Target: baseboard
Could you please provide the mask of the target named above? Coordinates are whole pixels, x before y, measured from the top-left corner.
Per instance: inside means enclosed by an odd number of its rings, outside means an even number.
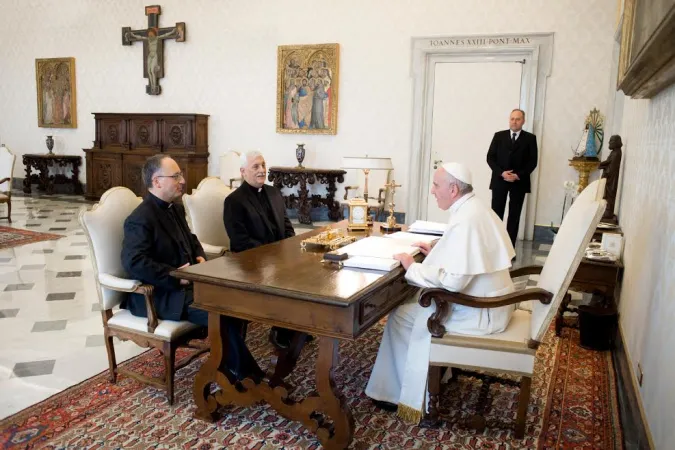
[[[655,449],[641,400],[638,393],[637,380],[634,373],[628,349],[625,343],[621,323],[617,329],[617,337],[612,355],[613,363],[615,367],[620,415],[624,438],[625,448],[630,450]]]

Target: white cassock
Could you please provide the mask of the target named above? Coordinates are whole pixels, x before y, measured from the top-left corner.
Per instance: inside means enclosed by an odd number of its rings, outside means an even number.
[[[448,225],[443,235],[422,263],[413,263],[408,269],[405,276],[409,283],[420,287],[439,288],[479,297],[490,297],[504,295],[515,291],[509,272],[511,260],[515,253],[503,223],[494,212],[480,201],[472,192],[458,199],[449,209],[450,217]],[[435,311],[435,303],[427,308],[420,307],[416,295],[389,315],[375,364],[365,392],[371,398],[400,405],[397,414],[409,422],[418,423],[422,415],[425,400],[431,337],[427,327],[427,320]],[[448,333],[472,335],[481,335],[502,332],[508,324],[515,306],[507,306],[489,309],[452,305],[445,326]]]

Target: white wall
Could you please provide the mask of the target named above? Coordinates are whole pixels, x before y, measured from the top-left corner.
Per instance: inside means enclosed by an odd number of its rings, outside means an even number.
[[[411,36],[555,32],[553,72],[548,84],[541,163],[541,180],[536,223],[558,223],[563,199],[562,182],[577,176],[567,165],[571,147],[578,140],[586,113],[594,107],[605,110],[608,96],[606,81],[610,70],[615,8],[614,0],[572,1],[523,0],[517,3],[494,0],[477,2],[453,0],[327,0],[307,6],[296,2],[260,0],[164,0],[159,26],[168,26],[180,21],[187,23],[187,43],[168,42],[165,46],[165,78],[161,80],[163,94],[156,97],[145,94],[141,45],[121,46],[121,28],[128,25],[135,29],[147,27],[143,0],[96,1],[92,0],[3,0],[0,29],[0,139],[17,153],[45,152],[44,135],[56,135],[56,153],[84,154],[80,149],[90,147],[94,138],[92,112],[192,112],[210,114],[210,174],[218,174],[218,156],[228,149],[261,148],[271,165],[295,165],[294,150],[297,142],[305,142],[308,151],[305,166],[337,167],[342,155],[393,156],[396,181],[408,180],[407,165],[411,142],[412,80],[410,76]],[[340,43],[341,47],[339,117],[337,136],[283,135],[275,133],[276,53],[278,44]],[[76,60],[78,128],[74,130],[37,128],[34,58],[75,56]],[[397,191],[397,207],[406,205],[407,185]],[[509,111],[503,112],[505,129]],[[23,176],[18,163],[15,176]]]
[[[624,263],[625,267],[620,303],[620,321],[635,374],[640,361],[644,374],[643,385],[639,391],[656,449],[672,448],[675,437],[673,422],[675,415],[675,390],[672,385],[675,378],[675,361],[672,356],[675,346],[675,84],[651,100],[625,100],[622,134],[624,144],[622,195],[619,219],[625,235]]]

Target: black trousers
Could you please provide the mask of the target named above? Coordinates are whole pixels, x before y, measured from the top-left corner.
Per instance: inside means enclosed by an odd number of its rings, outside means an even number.
[[[505,211],[507,196],[509,197],[509,214],[507,219],[506,228],[514,248],[518,235],[520,216],[526,193],[520,189],[499,188],[492,190],[492,210],[503,220]]]

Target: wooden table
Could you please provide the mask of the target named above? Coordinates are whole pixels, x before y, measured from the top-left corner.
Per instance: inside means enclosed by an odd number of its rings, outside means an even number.
[[[298,197],[294,194],[284,195],[287,209],[297,208],[299,222],[305,224],[312,224],[310,213],[312,207],[318,207],[323,204],[328,207],[330,220],[341,220],[343,217],[340,203],[335,200],[336,183],[343,183],[346,171],[335,169],[316,169],[300,167],[270,167],[268,179],[277,188],[298,186]],[[308,184],[313,184],[317,182],[327,185],[327,194],[325,198],[320,195],[309,196]]]
[[[79,169],[82,162],[81,156],[73,155],[37,154],[25,154],[22,159],[25,166],[25,171],[26,175],[23,182],[23,192],[31,194],[31,183],[39,183],[38,189],[44,191],[48,194],[53,194],[54,188],[54,184],[73,184],[73,193],[79,195],[83,193],[82,183],[79,180]],[[50,168],[55,167],[67,167],[72,166],[72,176],[68,177],[62,174],[49,175]],[[32,174],[32,168],[38,170],[40,174]]]
[[[322,230],[315,231],[240,253],[232,254],[173,272],[174,276],[194,282],[194,306],[209,312],[210,357],[197,374],[193,391],[197,409],[195,417],[213,422],[218,405],[234,404],[247,406],[264,400],[284,417],[302,422],[307,428],[316,433],[323,446],[329,449],[342,449],[349,445],[353,437],[354,423],[350,410],[334,381],[333,373],[338,363],[339,339],[354,340],[395,307],[415,293],[417,288],[406,284],[402,267],[387,273],[380,273],[337,268],[334,264],[321,263],[323,251],[302,251],[300,241]],[[226,360],[227,336],[221,333],[225,315],[300,331],[287,351],[280,355],[273,376],[257,382],[249,378],[236,387],[224,365]],[[294,368],[305,341],[306,333],[319,337],[319,350],[316,369],[316,387],[318,394],[296,402],[289,399],[283,380]],[[361,236],[379,234],[377,222],[371,231],[352,234]],[[218,384],[223,390],[212,395],[209,388],[212,383]],[[346,220],[332,226],[346,228]],[[332,427],[326,424],[327,419],[332,420]]]

